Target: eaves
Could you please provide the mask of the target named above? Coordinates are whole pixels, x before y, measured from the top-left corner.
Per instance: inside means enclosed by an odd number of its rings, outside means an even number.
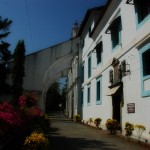
[[[100,17],[91,33],[90,32],[90,37],[93,38],[97,36],[98,33],[99,35],[99,31],[103,31],[102,30],[105,26],[112,14],[113,14],[115,8],[116,10],[117,8],[121,2],[121,0],[108,0],[107,4],[106,5],[102,16]]]

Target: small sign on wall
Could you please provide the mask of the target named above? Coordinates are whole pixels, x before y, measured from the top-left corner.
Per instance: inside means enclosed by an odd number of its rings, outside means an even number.
[[[128,103],[127,106],[127,112],[130,113],[135,113],[135,103]]]

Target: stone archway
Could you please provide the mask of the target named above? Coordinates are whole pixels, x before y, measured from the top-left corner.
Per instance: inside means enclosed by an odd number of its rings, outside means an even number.
[[[46,94],[50,86],[57,80],[62,77],[67,76],[68,71],[71,67],[71,61],[73,57],[73,54],[69,54],[61,58],[56,61],[49,67],[44,76],[43,81],[43,85],[42,83],[43,88],[41,89],[43,89],[42,94],[42,109],[45,110],[45,104]]]
[[[45,99],[46,93],[51,84],[59,78],[63,76],[67,76],[67,72],[68,70],[71,66],[71,61],[76,54],[77,56],[78,51],[77,42],[78,42],[78,38],[74,38],[70,40],[54,46],[48,48],[37,52],[26,56],[25,63],[25,72],[24,83],[23,87],[25,91],[33,91],[37,93],[38,93],[39,105],[44,112],[45,110]]]

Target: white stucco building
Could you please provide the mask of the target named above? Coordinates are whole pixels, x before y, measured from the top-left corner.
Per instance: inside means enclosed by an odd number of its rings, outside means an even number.
[[[66,111],[67,115],[71,118],[72,118],[78,113],[79,113],[77,109],[79,108],[78,103],[78,92],[79,86],[78,81],[79,83],[78,74],[79,76],[78,70],[79,66],[78,68],[78,56],[75,56],[72,61],[72,68],[68,71],[67,84],[67,96]]]
[[[102,118],[101,126],[104,130],[106,121],[109,118],[117,119],[120,124],[124,135],[124,128],[126,121],[135,124],[140,124],[146,127],[146,130],[143,134],[141,140],[150,142],[149,138],[150,126],[150,116],[149,118],[150,110],[150,1],[132,0],[108,0],[106,5],[91,9],[88,10],[78,33],[80,39],[80,43],[83,43],[79,51],[79,58],[81,58],[82,63],[79,62],[80,69],[82,66],[82,75],[79,77],[83,79],[81,88],[83,89],[78,92],[81,93],[82,99],[79,106],[83,106],[79,109],[82,109],[81,114],[83,120],[89,120],[89,118],[95,118],[99,117]],[[136,132],[134,131],[133,137],[137,138]]]
[[[80,104],[81,98],[80,94],[81,88],[81,82],[79,77],[80,73],[79,66],[80,61],[79,60],[79,54],[78,51],[71,61],[71,67],[68,72],[67,81],[67,91],[66,100],[67,98],[66,107],[66,113],[68,117],[73,118],[75,115],[80,114],[81,114],[81,108]],[[79,28],[78,29],[78,24],[79,23],[75,22],[73,27],[72,30],[72,38],[78,37],[77,36],[78,32]],[[77,49],[79,49],[78,44],[76,45]]]

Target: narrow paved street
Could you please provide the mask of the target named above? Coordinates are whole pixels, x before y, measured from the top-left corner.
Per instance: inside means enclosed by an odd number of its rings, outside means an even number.
[[[149,148],[147,147],[134,142],[130,142],[124,139],[117,136],[108,134],[106,131],[100,130],[78,123],[75,122],[65,117],[63,113],[59,112],[54,112],[50,114],[51,124],[51,129],[49,137],[50,140],[51,150],[148,150]]]

